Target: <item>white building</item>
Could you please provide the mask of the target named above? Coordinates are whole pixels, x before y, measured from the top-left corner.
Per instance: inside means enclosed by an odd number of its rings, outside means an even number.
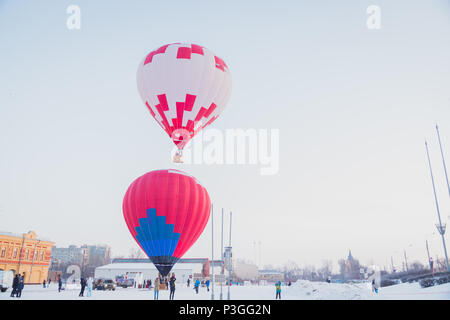
[[[144,281],[149,279],[153,282],[158,275],[159,272],[152,263],[112,263],[107,265],[101,266],[96,268],[94,277],[97,279],[101,278],[106,279],[115,279],[116,277],[125,275],[131,278],[136,278],[139,285],[143,283],[137,279],[140,278]],[[201,272],[201,266],[199,267],[193,264],[175,264],[171,271],[176,274],[177,282],[183,283],[186,282],[190,275],[191,277],[195,271]]]
[[[143,281],[150,280],[153,282],[159,273],[156,267],[147,259],[114,259],[111,264],[104,265],[96,268],[94,275],[95,279],[114,279],[119,276],[127,276],[136,279],[137,284],[142,284]],[[170,274],[174,272],[177,279],[177,283],[186,283],[188,278],[194,279],[199,278],[205,279],[209,277],[212,270],[210,265],[210,261],[206,258],[196,259],[194,258],[180,259],[173,267]],[[215,261],[214,272],[216,276],[216,281],[218,281],[217,276],[220,272],[223,261]]]
[[[254,281],[258,280],[259,276],[258,266],[251,264],[245,263],[239,260],[235,262],[234,267],[234,273],[237,278],[244,281]]]

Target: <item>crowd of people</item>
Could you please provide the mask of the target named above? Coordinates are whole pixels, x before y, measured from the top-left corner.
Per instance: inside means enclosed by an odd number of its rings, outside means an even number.
[[[176,286],[175,285],[176,280],[175,273],[172,273],[170,277],[162,277],[160,273],[156,278],[154,282],[154,300],[158,300],[159,298],[159,292],[162,286],[166,290],[169,286],[170,291],[169,295],[169,299],[172,300],[174,299],[175,291]]]
[[[175,273],[171,273],[171,275],[164,277],[160,274],[154,279],[153,284],[151,279],[144,280],[138,288],[153,289],[154,291],[154,300],[158,300],[160,290],[169,290],[169,299],[173,300],[175,296],[176,284],[176,280]],[[92,290],[95,289],[94,279],[91,277],[86,278],[82,277],[79,281],[81,288],[79,293],[79,297],[84,297],[86,292],[86,297],[92,297]],[[16,274],[12,283],[12,290],[10,296],[19,298],[22,296],[22,292],[24,288],[24,281],[25,273],[23,274]],[[190,287],[191,282],[193,281],[193,288],[196,294],[198,294],[200,287],[206,287],[208,293],[210,290],[210,280],[208,279],[204,280],[187,278],[187,287]],[[275,283],[275,299],[281,299],[282,284],[280,280]],[[58,286],[58,292],[64,291],[62,276],[59,274],[56,279]],[[377,294],[379,290],[379,287],[374,278],[371,282],[373,292]],[[42,284],[43,288],[49,288],[52,281],[50,278],[47,280],[43,280]],[[291,286],[291,281],[287,281],[284,285]],[[329,277],[325,281],[331,284],[331,277]]]
[[[194,283],[194,288],[193,288],[196,292],[198,294],[200,286],[205,287],[206,287],[208,292],[210,291],[209,289],[210,285],[210,281],[209,279],[200,281],[201,280],[197,279],[196,280]],[[187,281],[187,285],[189,288],[190,284],[190,279],[188,279]]]
[[[165,290],[169,289],[169,299],[173,301],[176,287],[176,280],[175,273],[172,273],[170,277],[164,277],[159,274],[154,281],[154,287],[151,286],[152,282],[151,280],[144,281],[144,287],[149,289],[154,288],[154,300],[159,300],[159,292],[163,287]],[[200,279],[195,279],[193,288],[198,295],[200,286],[206,287],[208,293],[210,290],[210,279],[200,281]],[[189,277],[187,280],[187,287],[190,287],[191,280]]]
[[[175,295],[176,281],[175,273],[172,273],[169,277],[164,277],[159,274],[155,279],[152,287],[152,280],[150,279],[144,280],[142,285],[138,288],[154,289],[154,300],[159,300],[159,290],[169,290],[169,299],[173,300]],[[91,277],[85,278],[81,276],[80,283],[81,288],[79,293],[79,297],[83,297],[87,288],[86,297],[91,297],[94,286],[94,279]],[[24,275],[16,274],[13,280],[12,287],[11,297],[21,297],[24,286]],[[210,279],[202,280],[196,278],[192,287],[198,295],[200,287],[206,287],[208,293],[210,290]],[[275,292],[276,294],[275,299],[281,299],[281,281],[275,282]],[[61,275],[57,275],[58,292],[64,291],[63,284]],[[43,288],[49,288],[52,279],[47,280],[44,280],[42,284]],[[372,290],[377,293],[378,288],[373,280],[372,285]],[[187,287],[189,287],[192,280],[188,277],[187,282]],[[329,284],[331,279],[326,279]],[[291,283],[289,280],[288,287]]]

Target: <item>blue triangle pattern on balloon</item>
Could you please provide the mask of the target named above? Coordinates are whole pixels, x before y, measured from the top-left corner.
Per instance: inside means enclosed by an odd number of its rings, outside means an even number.
[[[147,218],[139,218],[139,226],[135,227],[136,233],[137,233],[136,238],[148,256],[172,256],[181,234],[174,232],[174,225],[166,223],[166,216],[157,216],[155,207],[147,210]]]

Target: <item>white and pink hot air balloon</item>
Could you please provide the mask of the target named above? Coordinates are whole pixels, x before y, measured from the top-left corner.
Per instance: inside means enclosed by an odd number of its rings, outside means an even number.
[[[195,44],[188,44],[174,43],[165,45],[149,53],[139,65],[137,72],[137,84],[140,95],[151,115],[169,136],[178,148],[178,152],[174,158],[174,162],[181,162],[182,151],[187,142],[194,137],[196,133],[213,122],[218,117],[225,107],[231,94],[232,81],[230,72],[225,61],[206,48]]]

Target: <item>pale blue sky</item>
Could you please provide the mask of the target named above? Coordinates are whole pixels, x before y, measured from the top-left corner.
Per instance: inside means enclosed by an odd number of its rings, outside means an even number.
[[[260,176],[258,166],[185,165],[176,167],[197,177],[209,191],[216,208],[224,207],[234,212],[233,242],[236,257],[253,259],[253,241],[262,241],[262,263],[277,265],[290,259],[302,264],[320,264],[323,259],[336,260],[346,255],[349,248],[363,263],[387,264],[392,254],[397,261],[404,247],[413,260],[426,258],[424,242],[437,220],[423,142],[429,138],[444,221],[450,214],[450,201],[446,192],[433,126],[438,121],[450,167],[450,0],[410,1],[220,1],[72,1],[0,1],[0,230],[22,233],[31,229],[55,241],[58,246],[88,243],[109,243],[116,254],[125,254],[135,245],[123,221],[121,205],[124,192],[133,179],[150,170],[173,167],[168,154],[172,147],[168,137],[148,114],[137,92],[135,77],[138,62],[151,50],[170,42],[191,42],[206,46],[225,60],[233,75],[233,91],[228,107],[212,127],[223,130],[230,128],[280,128],[280,172],[273,176]],[[210,226],[186,256],[205,256],[210,254]],[[66,9],[71,3],[81,7],[81,30],[68,30]],[[373,3],[381,8],[381,30],[368,30],[366,8]],[[440,239],[430,235],[431,254],[443,256]]]

